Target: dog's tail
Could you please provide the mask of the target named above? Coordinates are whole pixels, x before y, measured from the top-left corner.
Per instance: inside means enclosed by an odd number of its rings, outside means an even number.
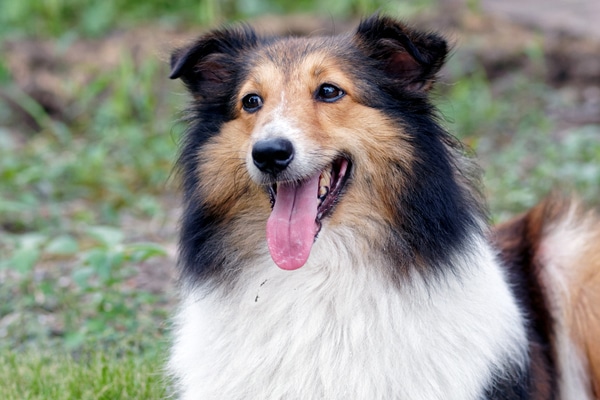
[[[551,196],[528,212],[497,227],[493,235],[510,274],[517,274],[526,281],[527,288],[519,294],[529,297],[523,300],[529,303],[534,314],[536,310],[544,312],[547,320],[541,324],[549,333],[559,380],[560,399],[600,399],[600,218],[595,211],[585,209],[577,199]]]

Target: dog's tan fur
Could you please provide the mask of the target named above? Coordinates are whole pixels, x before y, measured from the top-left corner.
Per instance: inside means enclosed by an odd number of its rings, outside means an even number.
[[[574,343],[574,348],[584,360],[580,367],[586,370],[593,387],[595,397],[600,399],[600,220],[595,212],[587,211],[576,201],[562,202],[550,201],[537,206],[531,211],[532,217],[545,231],[546,240],[542,241],[539,252],[540,278],[547,283],[547,291],[557,325],[563,327],[565,334],[570,336]],[[554,223],[548,223],[554,214]]]
[[[530,270],[535,281],[541,282],[540,288],[531,291],[535,303],[544,303],[549,310],[548,323],[554,326],[553,342],[556,349],[554,356],[559,364],[558,372],[563,382],[573,376],[584,386],[589,386],[588,396],[600,399],[600,219],[596,213],[585,209],[578,200],[552,196],[526,213],[497,227],[496,234],[500,239],[497,244],[510,264],[516,255],[525,269]],[[569,388],[563,385],[562,398],[569,399]],[[539,379],[541,385],[545,379]]]

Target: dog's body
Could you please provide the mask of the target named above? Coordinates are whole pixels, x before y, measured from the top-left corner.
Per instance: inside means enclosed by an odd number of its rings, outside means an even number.
[[[478,188],[478,173],[455,140],[438,125],[427,93],[447,53],[445,40],[434,34],[418,33],[393,20],[375,16],[363,22],[353,36],[303,38],[258,38],[250,28],[218,30],[173,54],[171,78],[181,77],[194,97],[180,159],[184,190],[184,213],[180,240],[183,296],[169,367],[181,399],[592,399],[600,394],[600,336],[600,231],[596,215],[584,215],[575,203],[551,201],[489,233]]]

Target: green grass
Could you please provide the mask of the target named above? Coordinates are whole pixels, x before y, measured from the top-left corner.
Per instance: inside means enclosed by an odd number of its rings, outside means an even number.
[[[320,14],[337,18],[345,18],[357,15],[364,15],[378,11],[390,12],[400,15],[408,15],[424,9],[433,4],[433,0],[420,0],[405,2],[396,2],[385,0],[339,0],[332,2],[308,0],[162,0],[147,2],[136,0],[115,0],[108,2],[91,2],[87,0],[64,0],[44,1],[29,0],[14,2],[3,2],[0,6],[0,34],[15,36],[29,36],[33,35],[61,37],[72,35],[91,37],[98,37],[116,28],[125,29],[150,22],[164,26],[198,25],[213,24],[217,21],[227,21],[257,16],[265,14],[304,13]]]
[[[447,122],[448,129],[474,150],[484,171],[484,186],[493,219],[497,221],[503,220],[532,206],[555,190],[566,194],[575,193],[590,205],[599,205],[600,169],[600,125],[573,126],[559,130],[555,122],[549,115],[552,109],[559,107],[565,110],[575,106],[566,100],[561,100],[560,93],[538,80],[531,81],[529,76],[515,73],[510,77],[510,82],[494,89],[481,70],[466,76],[458,76],[453,84],[441,88],[438,98],[439,107]]]
[[[116,355],[107,351],[95,351],[86,353],[75,358],[70,354],[53,351],[30,351],[23,353],[0,353],[0,386],[3,400],[93,399],[104,400],[125,399],[166,399],[166,386],[162,368],[162,357],[157,352],[147,355]]]
[[[66,81],[64,97],[69,101],[59,118],[50,114],[17,86],[9,77],[5,77],[4,94],[28,112],[40,128],[34,132],[28,130],[11,112],[0,116],[0,280],[8,283],[0,285],[0,349],[24,349],[39,342],[50,343],[66,350],[76,350],[94,343],[112,344],[135,342],[151,342],[165,334],[167,293],[159,294],[132,287],[131,281],[145,263],[163,264],[166,249],[154,232],[137,232],[135,225],[154,220],[158,227],[170,218],[163,199],[166,191],[176,192],[169,179],[176,150],[176,97],[168,86],[167,67],[155,58],[137,62],[124,50],[116,67],[105,70],[89,64],[80,67],[92,69],[86,85],[76,85]]]

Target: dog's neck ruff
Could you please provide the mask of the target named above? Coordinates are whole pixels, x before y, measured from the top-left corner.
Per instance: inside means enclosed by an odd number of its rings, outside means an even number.
[[[382,259],[368,252],[368,244],[357,239],[350,229],[340,228],[335,232],[330,231],[316,242],[306,266],[296,271],[285,271],[276,267],[266,251],[254,265],[244,265],[234,287],[209,285],[197,287],[186,294],[176,322],[176,339],[168,368],[179,383],[181,399],[326,399],[330,400],[353,399],[461,400],[480,399],[493,383],[498,371],[519,371],[526,362],[526,337],[521,316],[493,253],[482,237],[473,237],[451,260],[455,268],[446,275],[425,280],[416,273],[407,284],[393,284],[377,271],[385,270]]]

